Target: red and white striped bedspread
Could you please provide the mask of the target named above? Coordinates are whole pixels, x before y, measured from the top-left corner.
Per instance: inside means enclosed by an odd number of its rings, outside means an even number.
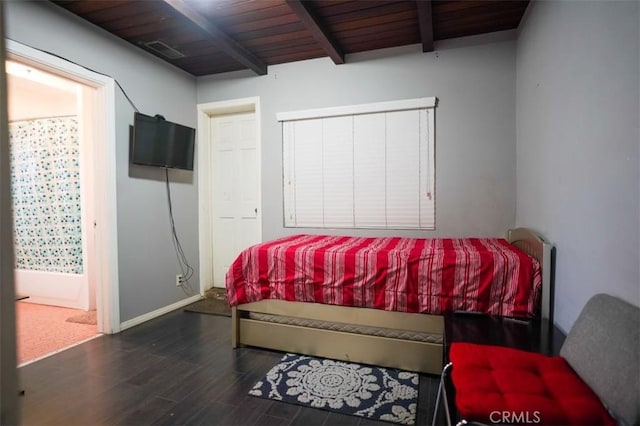
[[[363,307],[415,313],[441,314],[454,311],[470,311],[508,317],[529,318],[537,316],[541,287],[541,271],[539,262],[503,239],[491,238],[445,239],[383,238],[370,238],[339,236],[295,235],[249,247],[238,256],[227,272],[226,283],[228,299],[231,306],[267,299],[275,299]]]

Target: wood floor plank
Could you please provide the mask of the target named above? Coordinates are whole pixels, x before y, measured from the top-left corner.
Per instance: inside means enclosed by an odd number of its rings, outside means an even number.
[[[359,417],[347,415],[336,413],[330,413],[325,420],[324,425],[356,426],[360,424],[361,419]]]
[[[289,425],[298,426],[319,426],[324,425],[329,415],[328,411],[317,409],[303,409],[298,412],[295,418],[294,417]]]
[[[277,417],[275,417],[264,414],[257,420],[256,424],[262,426],[287,426],[290,424],[288,419],[284,419]]]
[[[114,426],[148,425],[155,421],[160,417],[159,413],[164,413],[170,409],[175,403],[175,402],[153,395],[152,395],[142,400],[139,404],[124,411],[116,414],[108,419],[109,423]]]
[[[292,404],[284,403],[275,403],[267,410],[266,415],[289,421],[294,418],[300,410],[300,406]]]
[[[244,398],[239,399],[239,404],[233,409],[220,419],[222,424],[245,425],[254,425],[258,424],[258,420],[266,413],[272,404],[277,402],[250,396],[245,393]]]
[[[207,409],[209,413],[219,412],[217,413],[225,413],[233,407],[227,405],[215,402],[209,402],[206,406],[202,404],[196,404],[176,403],[167,411],[159,416],[161,417],[149,424],[156,426],[192,425],[203,424],[200,420],[205,416],[200,413],[206,409]],[[220,418],[220,414],[209,420],[211,424],[215,424],[216,420]]]

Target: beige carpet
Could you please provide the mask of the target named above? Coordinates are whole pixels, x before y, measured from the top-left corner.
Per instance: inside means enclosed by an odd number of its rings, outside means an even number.
[[[68,347],[97,335],[97,324],[85,324],[67,321],[70,318],[81,315],[86,315],[86,311],[37,304],[20,301],[16,303],[17,360],[20,365]]]
[[[227,301],[225,289],[213,288],[205,292],[205,298],[199,301],[185,307],[185,311],[190,312],[202,313],[216,315],[227,316],[231,316],[231,310]]]

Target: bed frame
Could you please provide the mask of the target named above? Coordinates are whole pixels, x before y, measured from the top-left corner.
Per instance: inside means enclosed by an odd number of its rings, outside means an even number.
[[[443,366],[444,329],[444,317],[440,315],[396,312],[375,309],[275,300],[263,300],[232,307],[232,346],[246,345],[276,350],[433,374],[440,374]],[[530,229],[518,228],[508,230],[507,240],[539,261],[542,271],[541,318],[552,324],[552,302],[551,245]],[[284,317],[283,321],[274,322],[262,318],[275,318]]]

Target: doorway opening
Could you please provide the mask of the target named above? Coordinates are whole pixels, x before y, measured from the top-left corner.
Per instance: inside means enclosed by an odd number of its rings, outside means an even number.
[[[12,192],[14,223],[15,284],[17,297],[16,306],[19,365],[76,344],[100,333],[114,333],[120,330],[117,300],[117,254],[115,242],[115,106],[113,80],[55,56],[8,40],[7,74]],[[40,339],[33,338],[47,328],[44,322],[58,332],[44,333]],[[27,348],[32,340],[39,341],[38,348]],[[58,343],[41,344],[43,340],[57,339]],[[53,321],[62,321],[56,328]],[[71,333],[61,333],[68,328]]]
[[[93,215],[91,211],[91,176],[89,160],[92,108],[86,101],[90,99],[93,88],[13,60],[5,62],[7,73],[9,133],[12,199],[14,226],[15,288],[18,301],[16,308],[19,365],[97,335],[97,316],[95,299],[94,260],[92,231],[88,222]]]

